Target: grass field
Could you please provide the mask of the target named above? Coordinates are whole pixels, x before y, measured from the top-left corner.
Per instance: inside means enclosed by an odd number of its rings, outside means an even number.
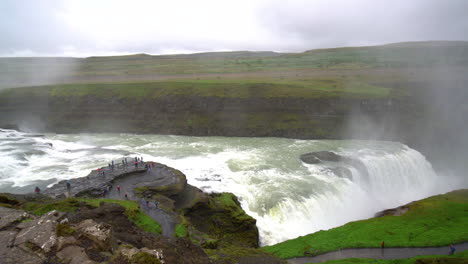
[[[421,79],[432,76],[430,70],[435,67],[468,67],[468,42],[417,42],[412,43],[365,47],[352,47],[314,50],[298,53],[248,52],[226,52],[177,55],[152,56],[144,54],[108,57],[72,58],[0,58],[0,88],[41,85],[46,84],[65,84],[89,83],[88,89],[99,83],[117,83],[120,87],[125,85],[120,82],[133,82],[132,87],[139,87],[143,83],[166,87],[158,92],[151,92],[152,96],[167,94],[169,89],[172,94],[189,93],[211,96],[246,97],[266,93],[281,97],[290,92],[292,96],[303,97],[323,96],[324,91],[330,94],[381,96],[389,91],[374,83],[393,82],[400,80]],[[252,88],[252,86],[268,87],[267,91]],[[144,95],[145,91],[134,91],[134,95]],[[418,72],[421,68],[430,69],[423,73]]]
[[[353,222],[327,231],[321,231],[277,244],[265,247],[263,249],[281,258],[287,258],[304,256],[310,252],[318,254],[345,248],[356,248],[379,247],[381,242],[385,241],[386,247],[410,247],[441,246],[461,242],[468,241],[468,190],[459,190],[444,195],[434,196],[411,204],[408,212],[401,216],[388,216]]]

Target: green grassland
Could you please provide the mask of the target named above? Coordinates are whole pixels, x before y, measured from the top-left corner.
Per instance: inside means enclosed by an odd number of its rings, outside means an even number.
[[[238,98],[242,99],[251,98],[311,98],[335,98],[339,97],[356,98],[387,98],[396,95],[391,88],[381,87],[370,84],[356,82],[346,83],[342,81],[329,79],[330,80],[317,80],[282,82],[260,82],[233,80],[226,81],[204,80],[199,80],[191,82],[185,81],[169,81],[134,83],[113,83],[109,84],[103,83],[67,84],[8,89],[0,91],[0,97],[6,97],[10,96],[19,97],[25,97],[44,96],[61,98],[90,96],[98,98],[137,99],[154,99],[166,96],[190,96],[205,97]]]
[[[252,52],[223,52],[177,55],[154,56],[143,54],[108,57],[72,58],[0,58],[0,87],[19,86],[37,86],[44,82],[61,85],[47,86],[53,96],[88,95],[99,96],[109,94],[119,97],[156,97],[168,95],[186,95],[228,97],[233,98],[266,97],[290,97],[313,98],[326,96],[379,97],[394,95],[394,91],[378,84],[416,79],[421,80],[431,76],[430,70],[426,73],[420,73],[419,69],[437,67],[468,67],[468,42],[416,42],[378,46],[341,48],[314,50],[298,53]]]
[[[453,243],[468,241],[468,190],[460,190],[441,195],[435,196],[410,204],[408,212],[401,216],[387,216],[352,222],[336,228],[325,231],[321,231],[277,244],[265,247],[263,249],[281,258],[287,258],[304,256],[309,253],[318,254],[345,248],[356,248],[379,247],[383,240],[387,247],[410,247],[441,246]]]

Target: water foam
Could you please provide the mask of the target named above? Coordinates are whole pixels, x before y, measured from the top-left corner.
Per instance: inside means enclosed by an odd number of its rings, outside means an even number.
[[[397,206],[432,195],[462,187],[444,177],[438,176],[420,153],[400,143],[367,141],[323,141],[270,138],[250,138],[194,137],[120,134],[60,135],[33,136],[14,131],[0,131],[0,154],[2,158],[0,180],[0,187],[8,183],[18,187],[43,181],[57,180],[86,176],[91,169],[107,165],[112,159],[119,163],[123,156],[137,156],[163,163],[181,170],[187,177],[189,183],[209,192],[231,192],[237,195],[245,211],[256,219],[262,245],[268,245],[324,229],[332,228],[350,221],[371,217],[378,211]],[[366,173],[350,164],[329,162],[314,165],[302,163],[299,158],[302,153],[327,150],[358,160],[367,169]],[[353,175],[349,178],[336,176],[333,169],[338,167],[347,168]]]

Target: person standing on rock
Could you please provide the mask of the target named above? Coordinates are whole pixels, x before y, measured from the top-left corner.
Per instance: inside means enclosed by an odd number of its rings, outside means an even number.
[[[159,203],[159,202],[155,200],[154,202],[155,206],[155,209],[159,209],[158,205]]]
[[[37,185],[34,190],[35,193],[38,194],[40,193],[40,189]]]
[[[117,189],[120,196],[120,194],[121,188],[119,184],[117,187]]]
[[[71,190],[71,186],[70,181],[67,180],[66,185],[67,191],[70,192]]]

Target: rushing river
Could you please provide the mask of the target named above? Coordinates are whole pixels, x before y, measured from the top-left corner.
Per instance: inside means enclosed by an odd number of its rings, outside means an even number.
[[[97,167],[106,166],[112,159],[119,163],[123,156],[142,156],[147,161],[152,160],[177,168],[186,174],[189,183],[208,192],[232,192],[238,196],[245,211],[256,219],[262,244],[269,245],[317,231],[338,226],[350,221],[372,217],[375,212],[397,206],[432,195],[460,188],[459,182],[436,175],[430,163],[418,152],[400,143],[376,141],[351,141],[301,140],[277,138],[241,138],[114,134],[71,134],[61,135],[51,134],[39,135],[23,133],[12,130],[0,130],[0,192],[31,192],[36,185],[44,187],[60,180],[84,176]],[[367,176],[349,165],[330,162],[318,165],[305,164],[298,158],[302,153],[326,150],[358,159],[368,170]],[[339,166],[348,168],[352,173],[352,177],[338,177],[333,170]]]

